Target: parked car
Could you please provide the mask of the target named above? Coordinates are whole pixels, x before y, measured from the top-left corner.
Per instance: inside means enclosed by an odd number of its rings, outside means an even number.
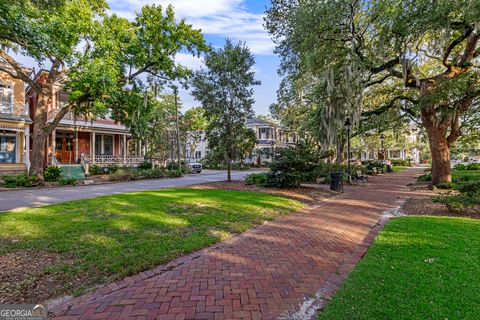
[[[189,165],[192,172],[193,173],[201,173],[202,169],[202,164],[198,163],[194,162],[196,163],[190,163]]]

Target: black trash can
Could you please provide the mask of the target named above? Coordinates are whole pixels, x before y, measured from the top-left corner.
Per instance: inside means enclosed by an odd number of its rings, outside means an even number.
[[[393,172],[393,169],[391,164],[387,164],[386,167],[386,172],[389,173]]]
[[[330,183],[330,190],[338,192],[342,192],[343,190],[343,172],[331,172],[330,175],[331,182]]]

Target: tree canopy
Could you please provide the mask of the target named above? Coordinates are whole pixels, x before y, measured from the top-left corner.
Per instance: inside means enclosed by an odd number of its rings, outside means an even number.
[[[460,137],[466,124],[465,115],[477,103],[480,96],[478,58],[480,54],[479,43],[480,2],[468,0],[455,1],[451,0],[437,1],[358,0],[320,1],[272,0],[272,7],[267,11],[266,26],[277,45],[277,51],[282,57],[281,73],[286,77],[279,92],[279,101],[272,110],[278,113],[291,113],[290,109],[305,110],[301,124],[307,123],[310,114],[316,124],[320,123],[319,132],[326,142],[333,141],[344,118],[352,115],[357,125],[361,117],[376,117],[392,110],[400,117],[408,117],[423,124],[428,135],[433,163],[432,172],[434,184],[450,180],[449,148]]]
[[[231,181],[231,161],[239,159],[244,156],[245,142],[252,140],[252,135],[247,133],[244,128],[246,119],[253,116],[253,86],[261,84],[255,78],[255,74],[252,68],[255,62],[253,55],[245,44],[240,42],[236,44],[227,39],[224,47],[218,50],[207,53],[205,57],[206,68],[197,72],[193,79],[193,88],[192,95],[201,103],[204,110],[204,114],[208,122],[206,132],[209,149],[222,155],[228,167],[228,180]],[[253,145],[246,143],[253,148]]]
[[[33,150],[31,171],[42,179],[46,139],[66,114],[72,111],[77,114],[85,114],[91,117],[102,116],[110,110],[115,119],[127,123],[143,105],[143,92],[146,85],[160,87],[167,81],[185,77],[190,74],[190,70],[176,63],[174,58],[178,52],[186,52],[196,55],[209,50],[200,31],[184,21],[176,19],[172,6],[146,5],[136,14],[134,22],[107,12],[108,7],[104,0],[40,1],[29,0],[15,1],[0,0],[0,60],[8,64],[0,67],[0,71],[6,72],[14,78],[25,81],[37,95],[37,107],[34,115]],[[48,76],[43,83],[33,80],[21,67],[9,50],[33,58],[42,65],[48,66]],[[60,83],[64,86],[63,90],[69,94],[69,103],[58,111],[53,119],[47,123],[47,111],[52,95],[52,85]]]

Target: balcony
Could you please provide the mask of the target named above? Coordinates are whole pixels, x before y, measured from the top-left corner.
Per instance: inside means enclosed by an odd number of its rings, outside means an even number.
[[[86,127],[92,127],[106,129],[123,130],[127,130],[125,126],[117,123],[107,117],[107,119],[100,119],[94,120],[88,117],[84,116],[74,115],[74,112],[69,112],[64,116],[60,122],[61,124],[72,125],[78,125]],[[57,109],[55,110],[50,110],[48,113],[48,121],[52,121],[58,113],[60,111]]]

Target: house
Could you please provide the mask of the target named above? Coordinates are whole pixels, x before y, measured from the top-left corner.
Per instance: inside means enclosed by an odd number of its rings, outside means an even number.
[[[419,138],[418,133],[418,129],[415,124],[411,124],[407,133],[402,137],[402,141],[394,145],[383,148],[361,148],[364,149],[360,151],[360,160],[364,161],[371,160],[410,160],[416,163],[420,163],[420,151],[418,147]]]
[[[259,164],[264,163],[271,163],[275,148],[280,147],[285,147],[296,144],[299,139],[298,133],[287,129],[283,126],[270,121],[254,117],[246,120],[246,127],[254,131],[257,138],[257,142],[251,155],[245,160],[248,162],[254,162]]]
[[[94,119],[83,116],[76,116],[72,113],[67,113],[47,140],[46,147],[46,163],[50,165],[82,167],[86,174],[91,165],[107,166],[113,164],[134,166],[143,162],[145,152],[141,145],[135,144],[128,129],[123,125],[107,117]],[[68,102],[68,94],[63,91],[62,83],[54,83],[53,92],[48,109],[47,122],[51,122],[57,114]],[[36,108],[37,98],[36,94],[30,87],[27,91],[30,114],[34,114]],[[36,74],[34,80],[44,84],[48,76],[48,71],[42,70]]]
[[[0,175],[27,172],[30,166],[29,139],[31,120],[29,116],[29,111],[25,104],[25,87],[23,81],[12,78],[8,73],[0,71]],[[12,67],[2,62],[2,68],[8,70]],[[27,68],[26,73],[31,72]]]
[[[271,162],[275,147],[285,147],[291,145],[295,145],[299,138],[299,134],[273,122],[258,118],[251,118],[246,120],[245,126],[255,132],[257,138],[257,142],[252,152],[245,160],[247,163],[259,163],[259,164]],[[205,133],[203,131],[199,132],[201,138],[195,145],[191,152],[187,147],[187,158],[190,161],[199,161],[205,157],[208,152],[208,143],[205,138]]]

